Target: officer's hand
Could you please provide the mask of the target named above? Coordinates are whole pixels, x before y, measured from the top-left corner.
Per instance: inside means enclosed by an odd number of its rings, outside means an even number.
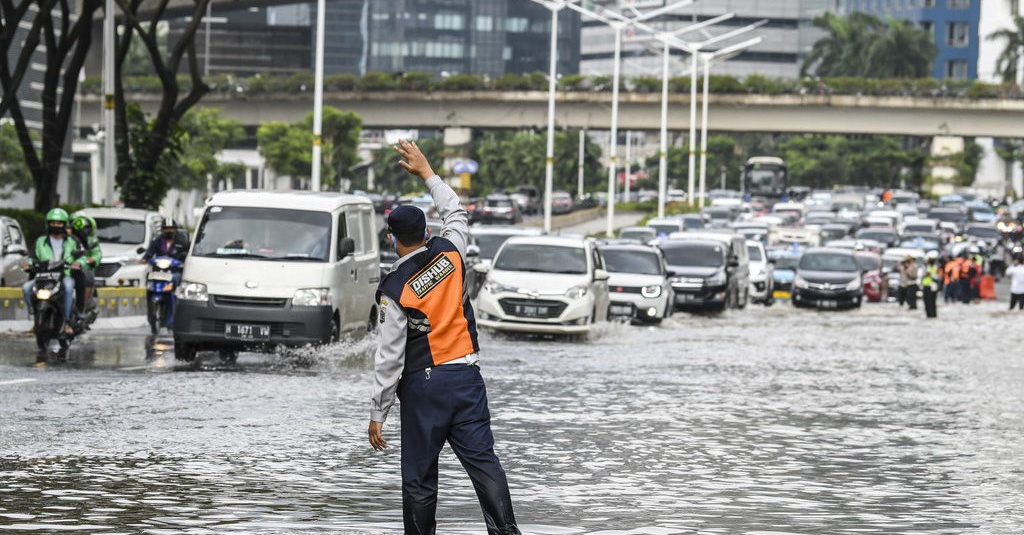
[[[398,144],[393,149],[406,160],[400,160],[398,164],[411,173],[420,177],[421,179],[426,180],[435,174],[426,158],[422,153],[414,141],[408,141],[404,139],[400,139]]]
[[[376,450],[384,450],[387,446],[387,441],[383,438],[382,433],[383,422],[370,421],[368,429],[369,441],[372,447]]]

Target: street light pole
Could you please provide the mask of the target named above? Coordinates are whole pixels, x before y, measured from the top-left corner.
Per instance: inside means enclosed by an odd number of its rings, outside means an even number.
[[[557,68],[557,47],[558,15],[563,6],[548,3],[548,7],[551,12],[551,27],[549,61],[549,89],[547,137],[545,166],[544,229],[545,233],[551,233],[554,146],[555,102]]]
[[[93,202],[105,204],[113,204],[113,199],[107,197],[113,190],[116,178],[117,158],[115,147],[114,87],[115,65],[115,25],[114,0],[105,0],[104,9],[103,32],[103,90],[104,94],[103,113],[104,139],[104,187],[93,192]]]
[[[317,0],[317,7],[315,65],[313,130],[312,152],[311,191],[321,191],[321,185],[322,124],[323,106],[323,84],[325,33],[325,20],[326,0]]]
[[[577,198],[581,200],[584,196],[584,174],[585,152],[585,140],[586,134],[584,129],[579,130],[578,166],[578,193]]]
[[[620,65],[622,24],[613,25],[615,32],[615,39],[613,75],[612,107],[610,133],[608,179],[606,236],[612,237],[614,232],[615,190],[615,182],[617,146],[618,108],[620,77]]]

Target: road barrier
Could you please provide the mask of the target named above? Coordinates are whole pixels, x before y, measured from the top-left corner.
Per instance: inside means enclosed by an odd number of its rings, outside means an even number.
[[[96,301],[99,308],[99,317],[137,316],[146,314],[145,287],[98,287],[96,294]],[[24,303],[21,288],[3,287],[0,291],[0,321],[11,320],[28,320],[28,315]]]
[[[587,222],[602,217],[605,213],[605,209],[601,207],[592,208],[574,211],[568,214],[552,216],[551,221],[551,227],[553,231]],[[522,223],[524,226],[543,227],[544,222],[542,217]]]

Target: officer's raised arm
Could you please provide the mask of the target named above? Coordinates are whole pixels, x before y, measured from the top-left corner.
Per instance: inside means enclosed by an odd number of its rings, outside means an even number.
[[[469,231],[468,224],[468,213],[461,205],[457,195],[432,169],[429,163],[414,141],[400,140],[395,149],[405,160],[398,163],[411,173],[420,177],[429,189],[438,213],[443,222],[441,235],[450,241],[457,248],[461,255],[465,257]]]

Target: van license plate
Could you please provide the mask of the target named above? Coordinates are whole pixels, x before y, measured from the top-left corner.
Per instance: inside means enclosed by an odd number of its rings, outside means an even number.
[[[248,341],[266,341],[270,339],[270,333],[271,329],[269,325],[240,324],[230,323],[225,324],[225,338],[238,339]]]
[[[515,305],[515,312],[517,316],[526,317],[546,317],[548,313],[548,308],[545,306],[523,305]]]
[[[821,300],[819,303],[819,307],[827,309],[832,309],[837,308],[838,304],[836,300]]]

